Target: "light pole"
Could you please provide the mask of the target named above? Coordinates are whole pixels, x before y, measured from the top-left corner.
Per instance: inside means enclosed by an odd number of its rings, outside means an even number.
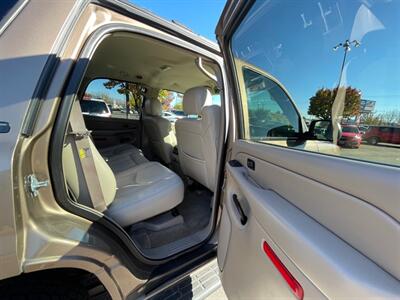
[[[344,69],[345,63],[347,56],[347,54],[350,50],[351,52],[351,47],[353,44],[356,48],[360,46],[362,44],[357,40],[350,41],[347,39],[344,43],[340,43],[333,47],[333,51],[337,51],[341,46],[344,50],[344,54],[340,71],[339,81],[338,84],[338,88],[339,88],[342,76],[343,71]]]
[[[336,146],[339,137],[339,133],[341,129],[341,121],[345,107],[346,90],[341,90],[340,85],[341,87],[343,73],[348,52],[351,51],[351,46],[358,47],[360,46],[360,42],[356,40],[351,41],[347,39],[344,43],[340,43],[336,45],[333,49],[335,51],[342,47],[344,50],[344,54],[340,71],[340,73],[335,99],[332,105],[331,116],[331,120],[333,128],[333,141]]]

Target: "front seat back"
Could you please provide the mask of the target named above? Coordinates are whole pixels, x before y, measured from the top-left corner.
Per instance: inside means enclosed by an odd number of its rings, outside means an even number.
[[[220,124],[221,108],[216,105],[212,105],[212,98],[210,90],[205,87],[195,87],[186,91],[183,100],[183,110],[188,117],[176,121],[175,126],[177,138],[179,158],[181,168],[184,174],[200,183],[212,191],[215,189],[217,159]]]
[[[176,144],[176,139],[175,134],[172,128],[170,121],[162,117],[162,104],[158,100],[154,99],[147,99],[145,102],[145,106],[143,118],[143,123],[145,132],[148,138],[151,149],[154,154],[165,163],[168,164],[171,162],[171,153],[173,148]]]

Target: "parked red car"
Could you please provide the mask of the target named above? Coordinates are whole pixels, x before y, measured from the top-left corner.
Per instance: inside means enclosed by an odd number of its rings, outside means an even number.
[[[370,144],[375,145],[381,142],[384,143],[400,144],[400,127],[388,126],[369,126],[368,130],[367,130],[363,136],[363,140],[365,140]]]
[[[342,135],[339,141],[338,140],[338,145],[341,146],[355,148],[359,148],[362,140],[362,135],[359,130],[357,126],[351,125],[342,125]]]

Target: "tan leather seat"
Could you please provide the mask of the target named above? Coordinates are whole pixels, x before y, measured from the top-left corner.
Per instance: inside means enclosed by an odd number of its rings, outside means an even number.
[[[184,193],[184,186],[182,180],[176,174],[166,167],[157,162],[146,162],[116,175],[117,189],[114,201],[110,204],[106,213],[110,215],[122,226],[127,226],[132,224],[149,218],[172,209],[182,202]]]
[[[114,173],[115,174],[133,168],[138,165],[149,161],[143,155],[142,151],[130,144],[121,144],[118,145],[101,149],[99,151],[102,156],[106,161]]]
[[[208,88],[204,87],[195,87],[186,91],[183,98],[183,109],[186,115],[194,115],[198,117],[187,117],[176,121],[175,127],[177,138],[180,165],[184,174],[200,183],[212,191],[214,191],[216,178],[217,164],[217,152],[220,128],[221,108],[216,105],[212,105],[212,97]]]
[[[119,159],[125,157],[126,161],[131,166],[114,173],[110,167],[100,154],[90,139],[89,145],[90,147],[90,153],[92,153],[106,208],[104,213],[113,218],[116,222],[125,227],[165,212],[175,207],[182,202],[184,194],[184,186],[182,181],[179,176],[164,166],[157,162],[150,162],[138,152],[137,148],[130,145],[120,146],[103,150],[103,154],[108,155],[109,162],[113,162],[118,161],[117,165],[117,169],[121,167]],[[79,157],[72,145],[73,139],[67,135],[63,151],[63,165],[64,173],[69,189],[78,201],[83,204],[88,205],[88,199],[82,199],[84,185],[81,183],[85,182],[82,169],[78,161]],[[129,155],[134,157],[139,155],[140,162],[136,161],[136,165],[133,167],[133,161],[129,161]]]
[[[150,146],[152,151],[160,160],[166,164],[169,164],[171,161],[171,155],[173,148],[176,144],[176,139],[175,134],[172,128],[170,121],[162,117],[162,105],[159,100],[153,99],[147,99],[145,102],[145,107],[144,111],[143,120],[144,129],[149,141]]]

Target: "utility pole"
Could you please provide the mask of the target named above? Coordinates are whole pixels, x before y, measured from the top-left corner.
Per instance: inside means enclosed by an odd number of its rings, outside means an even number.
[[[339,138],[339,133],[341,130],[341,123],[344,110],[345,106],[345,91],[340,91],[340,86],[342,82],[342,78],[347,56],[347,54],[351,49],[353,44],[355,48],[360,46],[360,42],[356,40],[351,41],[347,39],[344,43],[340,43],[336,45],[333,49],[335,51],[342,47],[344,49],[344,53],[342,62],[340,72],[335,99],[332,105],[331,118],[333,129],[333,143],[336,145]]]
[[[336,51],[340,48],[342,47],[344,50],[344,54],[340,71],[339,81],[338,84],[338,88],[339,88],[342,77],[345,64],[348,52],[351,51],[351,47],[353,44],[356,48],[360,46],[361,44],[360,42],[356,40],[350,41],[347,39],[344,43],[340,43],[333,47],[333,50]]]

